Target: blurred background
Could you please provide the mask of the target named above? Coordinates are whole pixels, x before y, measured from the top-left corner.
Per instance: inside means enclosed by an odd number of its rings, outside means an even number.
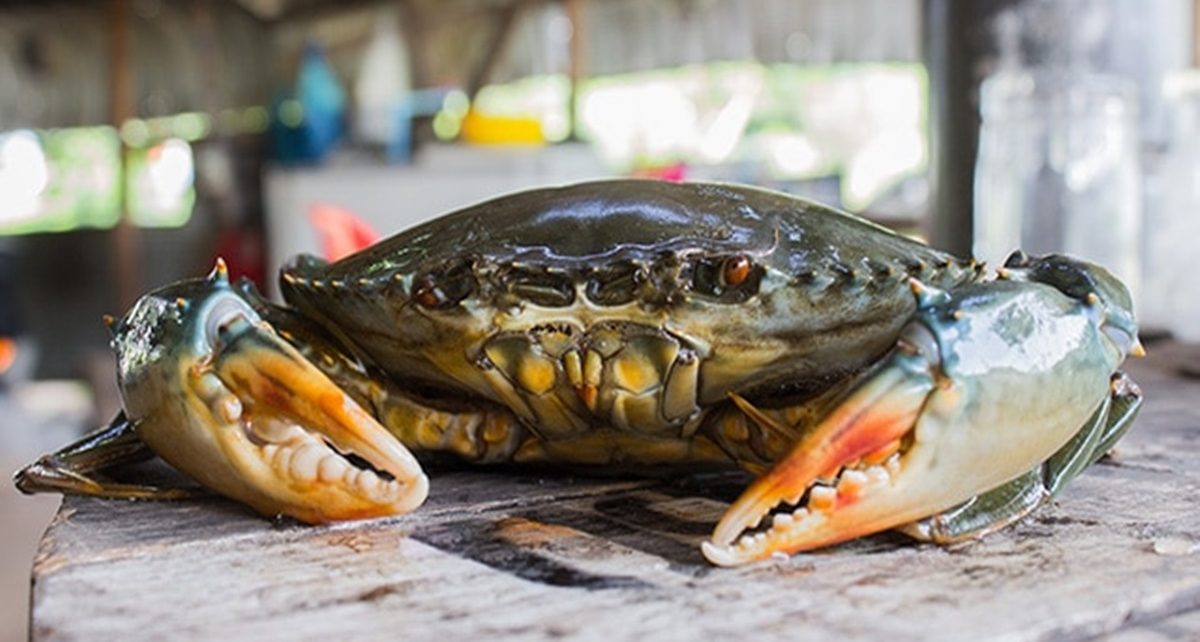
[[[1200,13],[1189,0],[0,0],[0,470],[9,471],[110,417],[119,405],[101,315],[122,313],[143,290],[208,270],[217,255],[271,292],[277,267],[290,255],[307,251],[333,258],[440,213],[506,192],[609,176],[732,181],[762,185],[835,204],[964,256],[972,253],[996,266],[1016,246],[1032,252],[1065,251],[1103,262],[1132,284],[1148,336],[1200,340],[1200,275],[1187,259],[1200,233],[1200,74],[1195,70]],[[29,560],[58,499],[19,497],[8,482],[0,484],[0,640],[25,638]]]

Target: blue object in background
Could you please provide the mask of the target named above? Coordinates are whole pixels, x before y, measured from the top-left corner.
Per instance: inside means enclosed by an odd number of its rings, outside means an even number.
[[[411,161],[412,151],[412,129],[413,107],[411,97],[405,97],[396,104],[393,110],[393,114],[395,125],[393,135],[387,146],[387,158],[390,163],[405,164]]]
[[[294,95],[278,95],[272,103],[271,135],[274,158],[284,164],[306,164],[319,162],[336,146],[343,136],[346,105],[346,95],[321,48],[313,43],[306,47],[300,67]]]

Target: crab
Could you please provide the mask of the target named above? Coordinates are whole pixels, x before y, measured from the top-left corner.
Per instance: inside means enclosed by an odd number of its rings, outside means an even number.
[[[142,297],[120,321],[110,320],[124,409],[111,424],[17,472],[19,489],[131,498],[176,498],[184,490],[114,481],[103,473],[112,466],[154,454],[208,488],[270,516],[283,514],[311,524],[406,513],[420,506],[430,489],[421,458],[446,453],[474,463],[566,464],[583,468],[689,465],[737,466],[758,476],[720,519],[702,552],[713,564],[729,566],[826,546],[891,528],[939,544],[980,536],[1025,517],[1111,448],[1132,423],[1143,397],[1118,367],[1128,355],[1142,354],[1128,290],[1108,270],[1070,257],[1013,255],[993,277],[976,261],[958,259],[851,215],[780,193],[742,186],[605,180],[506,196],[435,219],[333,264],[303,256],[282,269],[280,284],[286,306],[270,302],[247,285],[231,283],[220,261],[210,276],[167,285]]]

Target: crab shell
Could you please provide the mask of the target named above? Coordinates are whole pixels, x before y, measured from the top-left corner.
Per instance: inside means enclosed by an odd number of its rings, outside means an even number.
[[[952,287],[979,278],[982,266],[957,259],[858,218],[780,193],[746,187],[638,181],[608,181],[518,194],[483,203],[422,225],[330,266],[305,257],[282,273],[283,295],[299,313],[344,338],[396,383],[441,396],[491,400],[515,412],[544,440],[562,442],[604,429],[656,439],[690,439],[711,407],[727,405],[730,392],[758,400],[807,398],[870,364],[888,350],[915,307],[907,282],[912,276],[937,287]],[[572,451],[560,448],[554,458],[571,461]],[[597,453],[579,453],[580,460],[597,461]]]

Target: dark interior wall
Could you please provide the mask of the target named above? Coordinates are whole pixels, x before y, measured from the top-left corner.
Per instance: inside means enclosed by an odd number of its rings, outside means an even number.
[[[87,359],[106,354],[108,336],[101,319],[104,314],[120,315],[123,311],[118,309],[112,235],[111,231],[88,230],[68,233],[32,235],[20,238],[12,247],[20,273],[19,299],[27,335],[39,345],[39,360],[35,373],[39,377],[79,377],[82,373]],[[212,225],[209,217],[194,217],[187,226],[175,230],[140,230],[140,265],[147,267],[140,276],[145,289],[199,273],[206,268],[212,245]]]
[[[168,0],[129,0],[129,28],[133,115],[148,118],[192,111],[215,114],[226,108],[240,109],[265,104],[271,94],[269,27],[233,2],[176,2]],[[111,124],[113,104],[108,2],[35,2],[0,6],[0,130]],[[17,274],[17,300],[22,324],[39,349],[36,377],[80,377],[88,360],[107,357],[107,335],[101,322],[102,314],[121,315],[112,230],[84,230],[1,239],[0,248]],[[234,170],[233,193],[214,193],[204,175],[205,164],[197,162],[197,203],[190,222],[182,228],[138,230],[134,262],[140,269],[132,288],[138,292],[210,269],[217,237],[224,228],[261,220],[259,176],[263,160],[262,136],[251,140],[207,140],[196,145],[197,161],[203,147],[224,146]]]

